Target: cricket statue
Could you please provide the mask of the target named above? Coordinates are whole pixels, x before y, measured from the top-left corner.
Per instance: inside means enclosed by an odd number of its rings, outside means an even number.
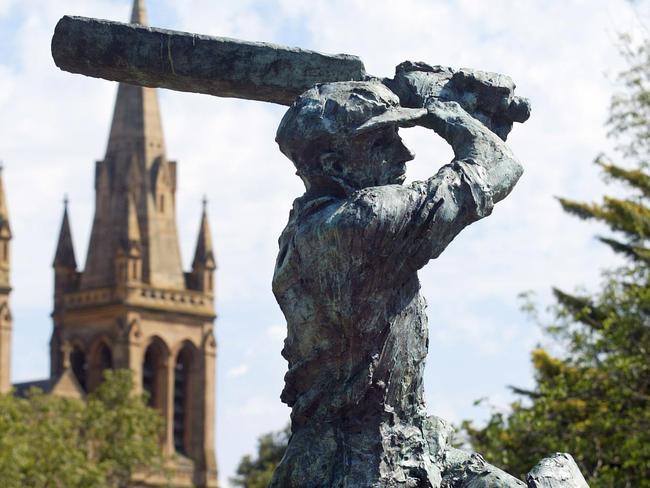
[[[528,101],[514,95],[515,86],[509,76],[409,62],[398,65],[393,79],[367,75],[360,59],[347,55],[329,55],[293,48],[205,36],[78,17],[63,17],[56,28],[51,47],[56,64],[67,71],[129,83],[290,105],[275,136],[281,151],[292,161],[307,191],[295,201],[280,240],[272,288],[289,328],[282,353],[289,365],[281,400],[292,408],[290,442],[269,486],[276,488],[583,488],[588,487],[570,455],[557,454],[540,462],[523,482],[489,464],[480,456],[450,446],[451,427],[442,420],[427,414],[423,391],[423,372],[429,343],[425,299],[421,296],[418,270],[440,255],[464,228],[491,213],[494,205],[508,196],[522,174],[522,167],[505,143],[514,122],[525,122],[531,113]],[[428,128],[451,144],[455,157],[426,180],[404,185],[406,163],[414,157],[399,137],[399,129],[415,126]]]

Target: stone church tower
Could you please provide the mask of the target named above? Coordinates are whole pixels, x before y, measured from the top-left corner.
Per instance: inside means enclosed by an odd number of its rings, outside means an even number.
[[[0,393],[5,393],[11,390],[12,386],[10,380],[11,342],[12,320],[9,305],[9,295],[11,290],[10,281],[10,243],[12,235],[9,223],[8,212],[2,178],[2,168],[0,164]]]
[[[95,213],[84,270],[78,272],[66,205],[53,267],[55,278],[53,321],[54,327],[51,339],[51,375],[54,392],[74,394],[74,390],[91,391],[100,383],[105,368],[128,368],[133,371],[137,390],[149,392],[151,405],[160,410],[166,420],[165,451],[170,457],[173,486],[216,487],[217,483],[215,452],[215,366],[216,344],[212,326],[215,318],[213,276],[216,267],[205,204],[191,272],[183,272],[176,227],[175,206],[177,175],[177,162],[167,160],[156,90],[120,83],[104,161],[97,162],[95,168]],[[134,0],[131,23],[146,24],[144,0]],[[0,280],[0,307],[8,292],[8,283]],[[0,259],[3,244],[11,235],[0,226]],[[157,485],[165,480],[139,480],[144,486]],[[0,326],[4,327],[5,311],[0,308]],[[2,356],[3,334],[0,338],[0,360]]]

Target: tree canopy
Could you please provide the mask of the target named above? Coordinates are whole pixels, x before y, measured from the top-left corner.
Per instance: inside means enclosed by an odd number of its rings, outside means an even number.
[[[253,458],[249,455],[245,455],[240,462],[236,472],[236,476],[230,480],[236,486],[244,488],[266,488],[269,484],[275,468],[281,460],[286,449],[290,435],[290,426],[286,426],[282,431],[267,433],[258,438],[257,458]]]
[[[44,487],[79,488],[122,487],[127,485],[135,469],[161,469],[162,463],[161,438],[164,419],[155,411],[147,406],[144,397],[133,395],[132,373],[128,370],[107,370],[102,384],[83,401],[48,395],[37,389],[32,389],[25,399],[10,394],[0,395],[0,484],[3,488]]]
[[[609,135],[616,140],[620,162],[615,163],[603,154],[595,161],[610,184],[618,183],[627,187],[628,196],[624,198],[605,196],[600,203],[588,203],[559,198],[562,209],[572,216],[604,223],[612,232],[597,238],[614,252],[623,256],[626,264],[619,268],[605,271],[601,288],[590,293],[571,293],[554,288],[555,305],[552,309],[552,324],[544,327],[548,336],[556,341],[563,353],[554,355],[540,347],[532,352],[535,386],[532,390],[513,388],[519,399],[512,404],[510,411],[493,413],[486,426],[479,428],[466,421],[463,427],[473,448],[484,455],[486,459],[521,477],[541,458],[557,451],[569,452],[574,456],[592,488],[650,488],[650,40],[635,46],[628,37],[622,37],[623,53],[629,66],[620,76],[622,91],[612,97],[608,122]]]

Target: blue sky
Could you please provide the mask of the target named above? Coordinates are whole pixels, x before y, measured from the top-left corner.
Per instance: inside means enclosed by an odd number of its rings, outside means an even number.
[[[473,400],[487,396],[499,407],[511,400],[505,385],[530,385],[529,350],[543,339],[538,329],[519,312],[518,292],[534,290],[542,304],[548,303],[550,286],[595,288],[599,280],[598,269],[617,261],[592,239],[599,227],[575,221],[561,212],[554,195],[590,200],[605,189],[591,160],[602,150],[612,151],[603,126],[610,94],[617,88],[613,77],[622,65],[615,46],[617,32],[637,29],[636,14],[625,0],[550,0],[543,2],[459,0],[384,0],[278,1],[148,0],[150,25],[360,55],[371,73],[387,76],[404,59],[511,74],[521,95],[531,98],[534,114],[526,124],[516,126],[508,142],[527,170],[513,194],[496,208],[492,216],[464,231],[438,260],[430,263],[421,273],[423,292],[428,302],[431,339],[425,382],[430,411],[452,420],[485,418],[486,410],[472,406]],[[292,200],[303,191],[290,162],[281,155],[272,139],[284,109],[266,104],[161,91],[161,107],[169,157],[179,161],[178,220],[183,259],[188,268],[199,222],[201,196],[207,193],[219,268],[217,276],[218,402],[217,439],[222,482],[226,482],[243,453],[254,451],[257,435],[284,426],[289,410],[278,401],[286,364],[279,354],[285,332],[284,320],[269,290],[279,235],[286,221]],[[5,160],[5,180],[14,231],[13,262],[14,357],[12,375],[15,381],[47,377],[52,283],[51,266],[65,192],[70,195],[72,225],[78,260],[83,264],[93,210],[93,166],[104,155],[116,84],[62,73],[55,68],[49,54],[50,35],[59,16],[73,14],[127,20],[131,0],[0,0],[0,159]],[[418,155],[409,168],[410,179],[427,178],[452,157],[450,149],[432,133],[418,128],[403,131],[404,140]]]

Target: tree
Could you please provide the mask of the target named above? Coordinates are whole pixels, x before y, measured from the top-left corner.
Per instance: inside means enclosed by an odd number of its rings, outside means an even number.
[[[0,486],[7,488],[31,487],[36,488],[55,487],[76,488],[125,487],[135,470],[147,466],[151,469],[160,470],[162,465],[162,453],[160,445],[163,423],[161,416],[154,410],[148,407],[144,398],[132,394],[133,384],[130,370],[106,370],[104,382],[83,401],[47,395],[35,388],[25,398],[18,398],[10,394],[0,395]]]
[[[602,203],[585,203],[559,198],[563,211],[580,218],[600,221],[609,227],[612,234],[598,239],[625,259],[625,266],[604,272],[602,288],[593,293],[572,294],[554,288],[553,324],[545,327],[547,334],[559,344],[565,353],[556,357],[540,347],[532,352],[535,386],[532,390],[513,388],[519,399],[512,404],[510,412],[494,412],[485,427],[479,428],[466,421],[463,428],[472,446],[490,461],[515,474],[523,475],[542,457],[557,451],[565,451],[573,454],[592,488],[650,488],[650,138],[650,39],[636,48],[628,37],[623,37],[623,53],[630,67],[620,75],[623,91],[612,98],[608,123],[610,135],[619,142],[617,150],[625,164],[615,164],[602,154],[595,160],[610,183],[622,183],[630,190],[627,198],[604,197]]]
[[[240,462],[236,471],[237,475],[230,480],[236,486],[247,488],[266,488],[270,482],[274,470],[281,460],[286,449],[290,435],[290,426],[286,426],[283,430],[276,432],[268,433],[259,437],[258,442],[257,458],[253,459],[250,455],[245,455]]]

